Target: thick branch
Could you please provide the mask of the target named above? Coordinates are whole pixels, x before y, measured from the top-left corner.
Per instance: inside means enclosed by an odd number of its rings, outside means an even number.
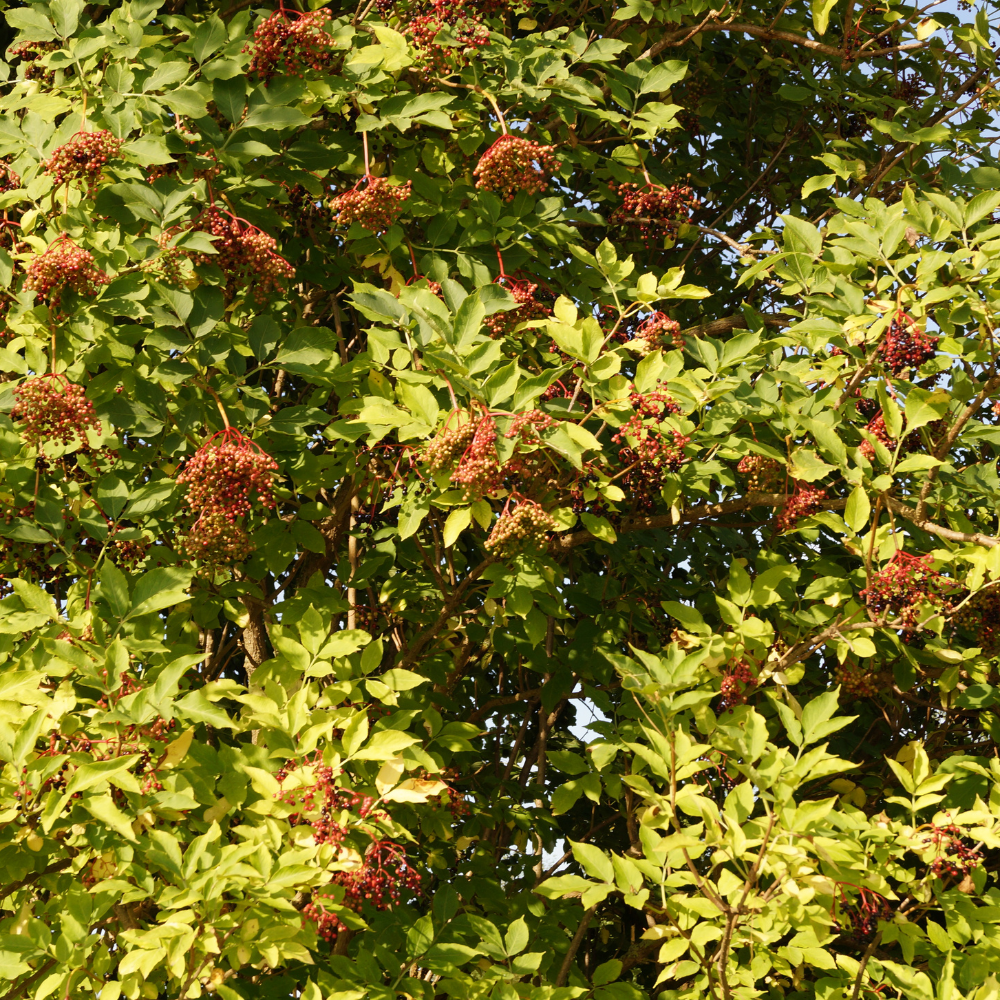
[[[585,911],[560,968],[555,984],[556,988],[565,986],[573,960],[585,935],[587,929],[597,909],[596,905]]]

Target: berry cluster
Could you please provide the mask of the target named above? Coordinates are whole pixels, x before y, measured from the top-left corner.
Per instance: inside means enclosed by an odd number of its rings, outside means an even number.
[[[23,80],[38,80],[49,85],[54,79],[54,71],[47,68],[37,61],[43,56],[60,48],[59,42],[51,41],[28,41],[9,46],[6,53],[8,60],[20,59],[24,65]]]
[[[964,877],[978,865],[980,860],[978,849],[963,842],[963,830],[953,825],[938,827],[932,824],[930,837],[924,841],[925,847],[934,849],[937,855],[931,863],[931,872],[935,877],[944,879]]]
[[[543,550],[548,542],[549,534],[557,529],[558,525],[554,518],[533,501],[523,500],[512,507],[508,504],[493,528],[485,544],[487,549],[493,554],[502,559],[508,559],[522,552]]]
[[[1000,589],[994,587],[977,592],[955,617],[956,623],[970,629],[975,635],[974,644],[980,647],[987,656],[994,656],[1000,649]]]
[[[846,916],[850,923],[850,931],[843,934],[853,947],[865,948],[877,933],[879,921],[889,921],[892,916],[892,911],[886,898],[871,890],[860,888],[858,903],[843,903],[842,908],[842,916]]]
[[[848,663],[836,667],[834,671],[834,679],[841,687],[843,697],[853,700],[872,698],[878,693],[878,681],[876,672],[863,670],[859,665]]]
[[[476,424],[471,440],[463,453],[451,476],[451,481],[462,486],[464,500],[468,501],[480,498],[495,489],[500,470],[496,448],[497,433],[493,418],[487,413]]]
[[[420,889],[421,876],[408,861],[405,848],[391,841],[381,840],[372,842],[366,852],[362,866],[355,871],[335,872],[330,885],[343,887],[343,905],[358,913],[366,903],[377,910],[386,910],[399,903],[403,892],[415,893]],[[313,894],[313,900],[302,909],[303,915],[317,924],[317,931],[324,940],[332,941],[345,926],[337,915],[326,910],[319,902],[324,899],[333,900],[335,893],[320,891]]]
[[[303,77],[306,70],[321,72],[328,70],[336,43],[328,30],[331,23],[330,13],[323,9],[304,14],[286,10],[282,7],[256,26],[253,39],[243,50],[252,52],[249,69],[266,84],[276,75]]]
[[[318,750],[313,761],[305,761],[302,766],[312,768],[314,783],[279,792],[278,799],[297,810],[287,817],[292,827],[307,825],[311,826],[315,843],[340,844],[349,830],[344,813],[355,810],[360,818],[366,818],[372,810],[373,801],[371,797],[336,784],[334,769],[323,763]],[[279,770],[276,777],[282,784],[290,771],[287,766]]]
[[[482,156],[473,172],[477,179],[476,188],[496,193],[506,202],[512,201],[520,191],[531,195],[544,193],[552,174],[559,169],[560,163],[552,154],[553,146],[545,146],[524,138],[504,133],[493,143]]]
[[[477,420],[463,411],[455,411],[448,416],[443,429],[425,445],[421,457],[431,474],[435,476],[446,472],[450,474],[471,443],[476,431]]]
[[[110,131],[101,130],[94,132],[78,132],[65,144],[57,148],[45,163],[45,171],[53,176],[56,186],[78,180],[84,181],[89,195],[93,196],[105,166],[109,159],[117,158],[124,140],[114,137]]]
[[[756,454],[747,454],[741,458],[737,466],[737,471],[746,477],[747,489],[748,493],[769,493],[775,491],[784,476],[782,466],[777,460]]]
[[[866,429],[878,441],[891,451],[896,447],[896,441],[890,435],[885,424],[884,415],[881,410],[869,421]],[[871,441],[864,439],[860,444],[859,451],[865,458],[871,461],[875,458],[875,448]]]
[[[468,66],[475,52],[489,43],[489,30],[474,13],[463,11],[461,7],[455,7],[453,13],[435,12],[416,16],[410,22],[407,29],[414,47],[417,51],[422,70],[426,76],[447,76],[463,66]],[[439,43],[438,38],[443,32],[445,36]]]
[[[667,416],[681,413],[679,405],[669,394],[659,390],[655,390],[644,394],[633,391],[629,397],[630,404],[635,408],[637,418],[651,418],[662,422]]]
[[[545,318],[551,315],[551,308],[537,297],[538,284],[519,279],[514,279],[502,274],[494,282],[507,288],[519,305],[515,308],[505,312],[497,312],[485,318],[483,322],[493,339],[498,339],[514,331],[520,324]]]
[[[757,686],[757,679],[750,665],[744,660],[740,660],[725,671],[722,679],[720,693],[719,712],[726,710],[732,711],[733,707],[746,703],[748,694]]]
[[[59,237],[41,254],[34,257],[26,267],[27,277],[24,288],[35,292],[53,306],[57,306],[66,287],[79,294],[94,297],[102,286],[110,281],[109,276],[95,266],[93,256],[67,237]]]
[[[946,612],[951,608],[959,591],[958,585],[932,569],[926,558],[914,556],[899,550],[882,571],[877,574],[860,596],[874,615],[881,616],[890,611],[897,616],[895,624],[911,632],[918,626],[919,610],[922,605],[932,605]]]
[[[539,410],[534,409],[518,414],[514,419],[503,437],[507,439],[519,438],[521,442],[527,443],[538,440],[541,431],[551,428],[556,422],[554,418]]]
[[[655,350],[670,347],[678,349],[683,349],[685,342],[680,330],[680,324],[662,312],[656,311],[639,325],[635,332],[633,343],[640,348],[643,357]]]
[[[262,302],[270,291],[282,291],[285,281],[294,278],[294,268],[282,256],[275,252],[276,241],[255,227],[230,213],[211,207],[206,212],[202,220],[209,234],[216,238],[213,244],[216,254],[198,254],[193,258],[199,263],[216,265],[230,280],[230,286],[236,282],[253,283],[255,298]]]
[[[402,205],[411,196],[412,182],[396,186],[390,186],[385,178],[366,176],[353,187],[332,199],[331,207],[337,225],[348,227],[356,221],[362,228],[376,234],[384,233],[394,225],[402,211]]]
[[[181,545],[187,555],[206,561],[223,564],[244,560],[252,549],[249,537],[237,520],[250,512],[255,501],[267,510],[274,507],[272,488],[277,465],[274,459],[238,430],[229,427],[214,435],[188,460],[176,481],[189,485],[186,500],[189,507],[199,511],[199,517]]]
[[[10,415],[12,420],[19,423],[21,436],[29,446],[38,448],[45,442],[57,442],[67,446],[76,441],[83,450],[89,450],[86,432],[88,428],[99,433],[101,426],[91,402],[86,396],[82,386],[71,383],[62,374],[50,374],[30,379],[14,389],[15,404]]]
[[[652,428],[643,422],[643,414],[637,411],[611,439],[622,446],[618,455],[625,464],[640,463],[659,470],[676,472],[686,460],[685,446],[690,443],[690,437],[673,428],[665,428],[671,437],[666,436],[662,427]],[[667,411],[657,418],[661,420],[667,415]]]
[[[920,330],[915,320],[901,309],[892,322],[889,330],[879,350],[884,362],[894,376],[898,376],[908,368],[916,370],[933,356],[938,337],[927,334]]]
[[[10,166],[6,161],[0,159],[0,193],[6,193],[21,188],[21,178]]]
[[[799,521],[821,511],[823,502],[826,498],[826,491],[820,488],[808,486],[796,480],[795,484],[795,491],[784,504],[776,519],[776,524],[778,532],[785,532],[794,529]]]
[[[650,183],[641,186],[633,183],[624,183],[616,186],[612,184],[610,188],[622,197],[622,204],[612,212],[610,220],[612,224],[625,226],[637,230],[640,238],[648,248],[657,241],[676,232],[678,223],[688,220],[692,214],[700,205],[691,188],[684,185],[674,185],[668,188]]]

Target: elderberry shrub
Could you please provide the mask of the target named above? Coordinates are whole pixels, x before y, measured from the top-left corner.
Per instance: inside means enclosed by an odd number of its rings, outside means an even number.
[[[750,665],[744,660],[739,660],[725,671],[722,678],[718,708],[719,713],[726,710],[732,711],[734,707],[746,703],[748,694],[757,686],[757,679]]]
[[[84,181],[89,196],[93,196],[107,162],[118,157],[124,140],[114,137],[108,129],[92,132],[78,132],[65,144],[57,148],[45,163],[45,171],[52,175],[57,187],[78,180]]]
[[[550,533],[559,528],[555,519],[535,502],[523,499],[515,506],[507,505],[492,530],[485,544],[488,551],[500,559],[508,559],[525,552],[539,551],[545,548],[548,543]]]
[[[538,284],[519,279],[513,279],[503,275],[494,282],[507,288],[519,304],[517,308],[504,312],[497,312],[485,318],[482,324],[490,331],[491,338],[498,339],[513,332],[519,324],[546,318],[551,315],[552,309],[537,297]]]
[[[331,208],[336,224],[346,228],[356,221],[362,228],[376,234],[384,233],[394,225],[402,212],[403,203],[411,196],[412,182],[396,186],[389,185],[386,178],[369,176],[365,177],[354,186],[331,200]]]
[[[86,397],[82,386],[71,383],[62,374],[50,374],[30,379],[13,389],[15,404],[10,416],[17,425],[22,438],[30,447],[39,448],[45,442],[58,442],[65,446],[76,442],[81,449],[90,450],[86,432],[88,428],[100,433],[101,426],[92,403]]]
[[[476,188],[496,193],[505,201],[510,202],[521,192],[532,195],[544,193],[551,176],[559,169],[560,163],[552,154],[553,146],[544,146],[527,139],[505,133],[495,141],[482,156],[473,172],[477,179]]]
[[[283,291],[285,281],[295,278],[295,271],[291,264],[275,251],[276,241],[252,225],[228,212],[224,212],[213,206],[206,210],[201,221],[210,235],[216,237],[213,243],[214,254],[195,254],[194,259],[197,263],[214,265],[220,268],[229,280],[227,287],[231,292],[239,286],[253,286],[255,300],[263,302],[271,291]]]
[[[266,84],[277,75],[303,78],[307,70],[322,72],[329,70],[334,54],[335,41],[329,31],[331,16],[328,10],[318,10],[303,14],[282,7],[260,23],[254,31],[253,41],[244,46],[243,52],[252,52],[249,70],[254,73]]]
[[[820,511],[827,495],[824,489],[805,485],[801,482],[794,481],[795,491],[784,504],[776,518],[776,524],[778,532],[786,532],[795,528],[799,521]]]
[[[882,359],[894,376],[898,376],[908,368],[916,370],[934,355],[938,337],[927,334],[920,330],[915,320],[903,310],[899,310],[892,322],[888,332],[879,350]]]
[[[645,245],[651,247],[664,237],[673,235],[677,230],[678,224],[689,219],[700,203],[690,187],[683,185],[674,185],[668,188],[661,185],[650,183],[643,185],[624,183],[615,186],[613,182],[609,187],[622,198],[622,203],[611,214],[610,221],[612,225],[619,225],[634,230]]]
[[[75,244],[70,238],[63,236],[55,241],[41,254],[34,257],[26,266],[27,278],[24,286],[25,290],[35,291],[39,298],[48,302],[49,306],[57,306],[66,287],[81,295],[95,297],[102,286],[110,281],[109,277],[95,265],[92,254]]]

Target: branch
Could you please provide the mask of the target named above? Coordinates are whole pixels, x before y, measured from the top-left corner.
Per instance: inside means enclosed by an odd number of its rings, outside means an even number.
[[[917,511],[902,504],[892,498],[886,497],[886,501],[893,513],[899,514],[916,527],[928,533],[950,541],[969,543],[990,547],[1000,546],[1000,538],[979,533],[971,533],[959,531],[938,525],[918,515]]]
[[[50,959],[44,963],[30,976],[25,979],[18,985],[12,988],[0,998],[0,1000],[17,1000],[24,995],[26,991],[40,979],[48,973],[57,963],[57,959]]]
[[[34,883],[46,875],[61,871],[73,864],[71,858],[66,858],[52,863],[42,870],[30,873],[21,879],[11,883],[0,890],[0,900],[25,887]]]
[[[560,968],[555,984],[556,988],[565,986],[574,957],[578,950],[587,929],[598,907],[595,905],[585,911]]]
[[[744,316],[731,316],[714,320],[704,324],[687,328],[680,332],[682,336],[709,337],[727,333],[733,330],[744,330],[749,328]],[[783,329],[791,324],[791,320],[781,317],[765,316],[763,320],[765,326],[774,329]]]

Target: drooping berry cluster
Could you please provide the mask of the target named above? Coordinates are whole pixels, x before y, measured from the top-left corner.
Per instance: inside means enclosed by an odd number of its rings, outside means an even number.
[[[21,178],[10,166],[5,160],[0,160],[0,193],[6,193],[21,188]]]
[[[908,368],[912,368],[914,372],[934,355],[938,337],[927,334],[920,330],[915,320],[902,310],[899,310],[891,325],[879,351],[885,364],[896,377]]]
[[[353,187],[332,199],[331,206],[335,223],[345,228],[356,222],[363,228],[375,234],[384,233],[393,226],[401,214],[403,203],[411,196],[412,182],[396,186],[390,186],[385,178],[366,176]]]
[[[47,84],[54,80],[54,71],[49,69],[39,61],[43,56],[60,48],[59,42],[51,41],[25,41],[9,47],[6,53],[8,60],[20,59],[23,64],[23,80],[38,80]]]
[[[328,70],[334,54],[335,41],[329,31],[331,16],[327,10],[318,10],[303,14],[286,10],[282,8],[273,13],[256,27],[252,43],[248,43],[243,50],[252,52],[249,70],[267,84],[275,75],[303,77],[307,70],[322,72]]]
[[[504,436],[507,440],[517,438],[526,443],[538,440],[540,432],[548,429],[555,425],[556,421],[553,417],[537,409],[517,414]]]
[[[44,299],[52,306],[57,306],[64,290],[68,288],[81,295],[94,297],[103,285],[110,281],[109,276],[95,266],[92,254],[80,247],[67,237],[59,237],[41,254],[33,258],[26,267],[27,274],[24,289],[35,291],[40,299]]]
[[[283,291],[285,281],[292,279],[295,274],[294,268],[276,250],[276,240],[228,212],[223,212],[213,206],[204,213],[201,223],[215,239],[213,243],[216,254],[198,254],[193,258],[199,263],[216,265],[229,279],[229,287],[239,284],[253,285],[255,298],[262,302],[270,291]]]
[[[450,413],[444,426],[425,446],[421,456],[430,473],[435,476],[446,472],[450,474],[471,443],[476,431],[477,423],[476,418],[462,410]]]
[[[834,679],[841,687],[841,696],[851,700],[858,700],[874,697],[878,692],[878,681],[876,672],[863,670],[859,665],[848,662],[836,667],[834,671]]]
[[[865,948],[877,933],[879,921],[889,921],[892,916],[892,911],[885,897],[869,889],[860,888],[858,902],[848,902],[845,898],[840,908],[841,920],[835,923],[849,944],[857,948]],[[848,919],[849,927],[842,927],[844,916]]]
[[[551,315],[551,307],[537,297],[538,284],[519,279],[513,279],[503,275],[494,282],[508,289],[518,303],[518,307],[505,312],[496,312],[484,319],[483,324],[490,332],[491,337],[498,339],[514,331],[520,324],[545,318]]]
[[[659,240],[676,232],[678,224],[689,219],[693,211],[701,205],[690,187],[676,184],[670,187],[649,183],[642,185],[625,183],[610,187],[622,197],[622,204],[612,212],[610,220],[613,225],[621,225],[637,231],[642,241],[649,247]]]
[[[750,494],[760,492],[765,493],[773,492],[777,488],[784,476],[783,468],[777,460],[757,454],[747,454],[741,458],[737,466],[737,471],[746,477],[747,490]]]
[[[485,544],[489,552],[502,559],[507,559],[524,552],[542,550],[547,545],[550,533],[557,529],[558,525],[554,518],[535,502],[523,499],[514,506],[507,506],[494,526]]]
[[[244,560],[252,550],[251,538],[237,520],[251,512],[255,501],[267,510],[274,507],[272,489],[277,462],[234,427],[226,429],[212,436],[187,462],[176,481],[189,485],[186,500],[188,506],[199,513],[198,519],[180,544],[186,554],[206,562],[223,564]]]
[[[551,176],[559,169],[560,163],[553,155],[554,146],[544,146],[527,139],[509,134],[504,134],[495,141],[482,156],[474,170],[477,188],[497,193],[504,201],[511,202],[520,191],[531,195],[544,193]]]
[[[685,341],[680,331],[680,324],[662,312],[656,311],[639,325],[635,332],[633,343],[640,348],[643,356],[648,354],[657,349],[672,348],[683,349]]]
[[[795,485],[795,491],[782,507],[776,518],[776,524],[778,532],[785,532],[794,529],[799,521],[820,511],[827,495],[825,489],[809,486],[796,480]]]
[[[866,429],[875,439],[891,451],[896,447],[896,441],[890,435],[886,426],[883,413],[881,409],[869,422]],[[860,453],[871,462],[875,457],[876,453],[874,445],[870,440],[864,439],[859,446]]]
[[[757,686],[757,679],[750,665],[744,660],[740,660],[728,668],[724,673],[721,684],[720,694],[719,711],[728,710],[732,711],[733,707],[746,703],[748,694]]]
[[[451,475],[451,481],[459,485],[463,491],[463,499],[469,500],[477,499],[495,490],[500,469],[496,447],[497,436],[495,422],[489,414],[485,414],[477,421],[472,438]]]
[[[89,450],[86,432],[88,428],[100,433],[100,424],[91,401],[87,399],[82,386],[71,383],[62,374],[50,374],[30,379],[14,389],[15,404],[10,416],[18,424],[21,436],[29,446],[38,448],[44,443],[55,442],[65,445],[77,442],[83,450]]]
[[[476,52],[490,42],[489,30],[475,13],[456,7],[453,16],[437,11],[413,17],[406,30],[418,55],[418,65],[426,76],[447,76],[468,65]]]
[[[93,195],[107,162],[118,157],[124,140],[114,137],[108,129],[92,132],[78,132],[65,144],[57,148],[45,163],[45,171],[52,175],[56,186],[78,180],[84,181],[89,195]]]
[[[690,437],[671,427],[652,427],[646,423],[642,412],[636,412],[611,439],[622,446],[618,455],[625,464],[637,462],[655,469],[676,472],[686,460],[685,446],[690,443]],[[665,405],[663,411],[653,419],[661,421],[669,415],[669,410]],[[670,405],[676,406],[671,399]]]
[[[391,841],[380,840],[372,842],[365,853],[363,864],[357,870],[334,873],[330,885],[343,887],[343,899],[341,905],[360,913],[366,904],[377,910],[386,910],[399,903],[404,893],[416,893],[420,889],[421,877],[408,861],[405,848]],[[303,915],[315,923],[319,934],[324,940],[332,941],[345,926],[336,914],[325,909],[323,900],[333,900],[335,893],[321,889],[313,894],[312,901],[303,908]]]
[[[655,390],[645,393],[631,392],[629,398],[630,404],[635,408],[636,414],[640,419],[651,418],[661,422],[668,416],[681,413],[679,405],[669,394],[660,390]],[[659,381],[660,385],[665,384]]]
[[[892,624],[910,632],[918,627],[921,606],[931,605],[945,612],[950,610],[962,590],[958,584],[933,570],[926,558],[898,551],[881,571],[877,573],[860,595],[871,612],[880,617],[891,611],[897,617]]]
[[[973,632],[975,637],[974,644],[980,647],[987,656],[992,656],[1000,652],[1000,589],[993,587],[977,592],[959,611],[955,617],[955,622]]]
[[[981,860],[977,849],[964,841],[964,831],[954,825],[939,827],[932,824],[930,836],[924,841],[924,846],[933,850],[936,855],[931,862],[931,872],[935,877],[943,879],[961,878],[977,867]]]
[[[288,816],[288,821],[292,827],[311,826],[314,840],[318,844],[327,843],[340,844],[350,829],[348,813],[356,811],[358,817],[363,819],[372,812],[373,798],[335,783],[335,769],[323,763],[318,751],[313,761],[305,761],[302,765],[306,775],[311,771],[312,783],[280,791],[277,797],[283,802],[297,810]],[[298,770],[295,766],[289,767],[285,765],[276,775],[279,782],[283,783],[291,770]]]

